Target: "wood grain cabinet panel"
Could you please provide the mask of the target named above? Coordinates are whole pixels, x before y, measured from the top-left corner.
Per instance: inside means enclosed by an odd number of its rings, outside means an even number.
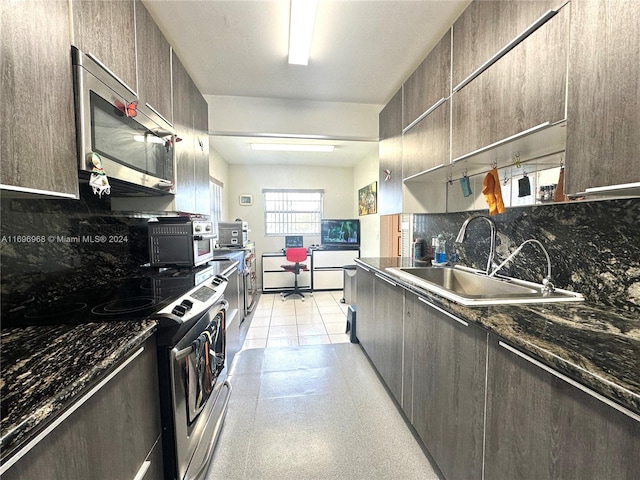
[[[534,479],[607,479],[628,480],[640,478],[640,423],[527,360],[500,345],[497,337],[490,335],[488,369],[485,478]]]
[[[565,6],[560,12],[471,82],[452,96],[452,160],[547,122],[553,123],[565,119],[566,78],[569,28],[569,8]]]
[[[370,358],[373,359],[374,355],[375,317],[374,296],[375,298],[374,286],[374,273],[357,264],[357,273],[356,286],[357,290],[356,335],[360,344]]]
[[[403,409],[447,480],[482,478],[485,387],[487,335],[483,330],[471,324],[466,325],[437,310],[414,295],[406,292],[404,363],[405,393],[403,403]]]
[[[93,55],[116,75],[133,91],[137,91],[136,70],[136,60],[134,0],[105,1],[101,0],[75,0],[71,1],[73,12],[74,44],[85,53],[89,53]]]
[[[448,164],[450,160],[450,107],[448,99],[404,134],[403,141],[403,148],[402,171],[405,179],[439,166]]]
[[[135,6],[137,59],[138,71],[138,95],[141,101],[148,104],[167,120],[172,122],[171,97],[171,47],[141,1],[136,1]]]
[[[449,97],[451,88],[450,84],[451,48],[451,31],[449,30],[436,45],[403,85],[403,114],[402,129],[409,125],[440,100]]]
[[[182,140],[176,143],[176,188],[175,207],[177,211],[210,215],[209,172],[208,106],[188,73],[174,51],[172,62],[173,88],[173,101],[174,127],[178,135]]]
[[[381,215],[402,213],[402,152],[403,148],[402,129],[402,87],[392,98],[379,114],[379,169],[378,196],[378,212]],[[390,171],[389,175],[384,171]]]
[[[98,480],[133,479],[145,460],[150,458],[152,465],[144,479],[161,480],[161,450],[156,445],[161,433],[158,393],[158,383],[155,338],[146,342],[144,351],[106,384],[6,472],[2,476],[3,480],[26,480],[51,478],[62,479],[93,479]]]
[[[70,49],[70,15],[68,2],[52,2],[4,0],[0,2],[1,24],[1,67],[0,138],[0,183],[10,188],[33,190],[78,198],[78,164],[76,148],[73,85]]]
[[[194,121],[195,180],[195,205],[196,213],[201,213],[206,215],[210,215],[211,209],[209,177],[209,146],[208,123],[208,105],[205,99],[194,85],[193,97]]]
[[[550,9],[555,9],[565,3],[560,0],[534,0],[518,1],[496,0],[475,0],[470,4],[453,25],[452,86],[454,88],[467,77]]]
[[[396,400],[401,404],[402,394],[403,319],[404,303],[404,289],[399,286],[376,275],[375,282],[375,307],[374,354],[373,363]]]
[[[639,156],[640,146],[640,50],[640,9],[636,0],[576,0],[571,2],[571,45],[569,63],[567,141],[565,179],[565,193],[577,193],[591,187],[598,187],[640,182]]]
[[[196,213],[195,190],[195,134],[193,126],[194,118],[192,95],[195,87],[188,73],[174,51],[172,63],[173,91],[173,113],[174,127],[180,140],[176,142],[175,151],[176,162],[175,183],[176,187],[175,200],[175,207],[178,211]]]

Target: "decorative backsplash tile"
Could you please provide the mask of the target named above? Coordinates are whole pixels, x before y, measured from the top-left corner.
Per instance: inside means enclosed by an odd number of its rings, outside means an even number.
[[[531,238],[538,240],[545,246],[551,258],[552,268],[552,280],[556,287],[581,292],[589,302],[640,312],[640,199],[618,199],[613,200],[556,204],[508,209],[506,213],[492,217],[498,231],[496,259],[496,266],[501,262],[524,241]],[[489,247],[489,224],[483,221],[475,221],[468,225],[466,241],[460,247],[454,247],[454,241],[463,222],[472,214],[486,214],[486,210],[478,212],[465,212],[445,214],[419,214],[414,216],[414,238],[429,239],[441,233],[446,237],[448,258],[456,251],[460,263],[485,269]],[[502,270],[504,274],[540,283],[547,271],[545,256],[535,244],[529,244]]]
[[[86,185],[81,185],[81,200],[24,198],[3,198],[0,207],[1,218],[0,233],[0,264],[2,271],[0,283],[3,308],[9,303],[13,304],[30,300],[21,296],[36,284],[44,295],[63,295],[61,288],[69,289],[86,281],[94,282],[98,279],[108,282],[110,278],[125,275],[128,269],[148,262],[147,219],[116,215],[110,210],[109,199],[95,197]]]

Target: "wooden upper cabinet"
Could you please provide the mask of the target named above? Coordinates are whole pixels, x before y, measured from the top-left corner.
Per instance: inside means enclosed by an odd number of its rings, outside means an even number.
[[[450,105],[448,99],[418,123],[403,134],[402,167],[403,177],[406,179],[434,168],[449,164],[450,158]]]
[[[450,29],[436,45],[408,79],[403,86],[404,93],[402,119],[402,127],[405,128],[417,119],[430,108],[443,98],[447,98],[450,94],[451,37]]]
[[[210,215],[211,209],[209,179],[209,146],[208,123],[208,105],[206,101],[194,85],[195,91],[193,92],[194,110],[194,117],[195,181],[195,193],[196,213]]]
[[[452,156],[453,160],[548,122],[552,124],[565,119],[566,80],[570,10],[567,6],[472,81],[452,95]]]
[[[571,45],[569,63],[567,139],[565,181],[565,192],[571,194],[582,192],[588,188],[608,186],[640,182],[639,154],[640,150],[640,52],[640,9],[636,0],[574,0],[571,4],[572,15],[571,28]]]
[[[195,161],[193,120],[194,122],[193,110],[192,93],[195,87],[188,73],[174,51],[172,60],[173,94],[173,113],[174,127],[180,141],[176,141],[175,152],[176,162],[175,183],[176,187],[175,206],[176,210],[184,212],[195,213]]]
[[[402,213],[402,152],[403,148],[402,133],[402,87],[379,114],[379,170],[378,197],[378,213],[382,215]]]
[[[0,4],[1,55],[0,60],[2,74],[0,112],[0,183],[5,189],[58,195],[75,198],[79,198],[73,87],[70,47],[70,21],[69,6],[67,2],[55,2],[3,0]]]
[[[101,0],[72,0],[74,39],[74,44],[85,53],[92,54],[133,91],[137,91],[136,72],[136,60],[134,0],[105,1]]]
[[[136,15],[136,31],[138,78],[138,95],[141,101],[147,104],[168,121],[172,122],[171,97],[171,47],[141,1],[135,1]]]
[[[456,86],[542,16],[550,9],[556,9],[565,3],[561,0],[534,0],[528,1],[484,0],[474,0],[456,21],[453,27],[453,42],[452,89]]]

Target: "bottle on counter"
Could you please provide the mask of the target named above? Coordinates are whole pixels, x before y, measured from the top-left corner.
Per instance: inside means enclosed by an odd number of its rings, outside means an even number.
[[[415,260],[419,260],[423,257],[422,250],[422,241],[420,238],[416,238],[415,240],[414,238],[413,249],[413,257]]]
[[[447,262],[446,251],[446,241],[443,235],[439,234],[436,241],[435,254],[435,263],[439,264],[443,264]]]

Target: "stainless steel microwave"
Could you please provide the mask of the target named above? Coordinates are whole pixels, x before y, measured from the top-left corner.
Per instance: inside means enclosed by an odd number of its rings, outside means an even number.
[[[173,194],[175,165],[174,146],[177,137],[171,124],[148,105],[138,103],[137,94],[106,67],[92,56],[72,46],[72,58],[74,73],[77,139],[80,172],[91,173],[93,169],[92,154],[99,154],[107,178],[116,181],[114,191],[127,194],[150,195]]]

